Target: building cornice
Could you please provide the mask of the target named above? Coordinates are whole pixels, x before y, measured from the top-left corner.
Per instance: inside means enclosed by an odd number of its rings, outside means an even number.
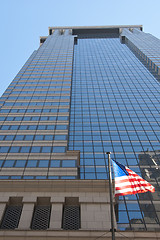
[[[107,25],[109,26],[105,25],[103,27],[103,25],[101,26],[59,26],[49,27],[49,31],[51,29],[109,29],[114,28],[112,29],[117,28],[143,28],[143,25]]]

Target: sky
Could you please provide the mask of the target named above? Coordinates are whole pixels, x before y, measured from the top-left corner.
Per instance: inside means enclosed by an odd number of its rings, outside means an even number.
[[[160,0],[136,0],[132,1],[126,0],[0,0],[0,21],[1,25],[0,30],[1,34],[0,41],[0,97],[34,50],[38,49],[39,45],[39,36],[48,36],[48,26],[82,26],[117,25],[136,25],[142,24],[144,32],[150,33],[160,39],[159,16]]]

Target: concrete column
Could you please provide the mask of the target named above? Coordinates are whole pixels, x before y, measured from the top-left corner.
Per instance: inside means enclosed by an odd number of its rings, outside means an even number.
[[[0,224],[2,221],[2,217],[3,217],[6,205],[6,203],[0,203]]]
[[[49,228],[52,229],[61,229],[62,227],[62,217],[63,203],[52,203],[51,214],[50,220],[50,224]]]
[[[32,218],[34,207],[34,203],[24,203],[23,206],[22,212],[20,220],[18,227],[18,229],[23,229],[25,230],[30,229]]]

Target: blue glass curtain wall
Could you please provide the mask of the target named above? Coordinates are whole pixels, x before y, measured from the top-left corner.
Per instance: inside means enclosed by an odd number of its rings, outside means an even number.
[[[160,208],[156,207],[152,203],[153,200],[159,200],[159,184],[158,182],[160,173],[158,165],[160,160],[160,128],[159,124],[160,118],[159,109],[158,105],[160,101],[160,85],[154,77],[129,49],[126,45],[120,43],[119,38],[97,39],[78,39],[78,43],[74,49],[74,57],[72,87],[70,123],[69,130],[69,150],[80,150],[81,154],[80,162],[81,179],[107,179],[106,151],[112,152],[111,157],[115,159],[119,162],[130,167],[134,171],[143,177],[148,181],[155,185],[157,192],[153,194],[147,193],[135,196],[119,197],[119,204],[118,225],[120,229],[137,229],[155,228],[159,227]],[[148,213],[148,206],[142,202],[145,198],[149,207],[154,211],[154,216]]]

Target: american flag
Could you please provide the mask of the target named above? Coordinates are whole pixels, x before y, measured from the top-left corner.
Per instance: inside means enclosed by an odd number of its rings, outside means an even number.
[[[155,192],[155,188],[149,183],[134,172],[127,167],[126,167],[112,159],[113,166],[115,177],[115,197],[123,195],[134,194],[139,193],[143,193],[148,191],[153,192]]]

